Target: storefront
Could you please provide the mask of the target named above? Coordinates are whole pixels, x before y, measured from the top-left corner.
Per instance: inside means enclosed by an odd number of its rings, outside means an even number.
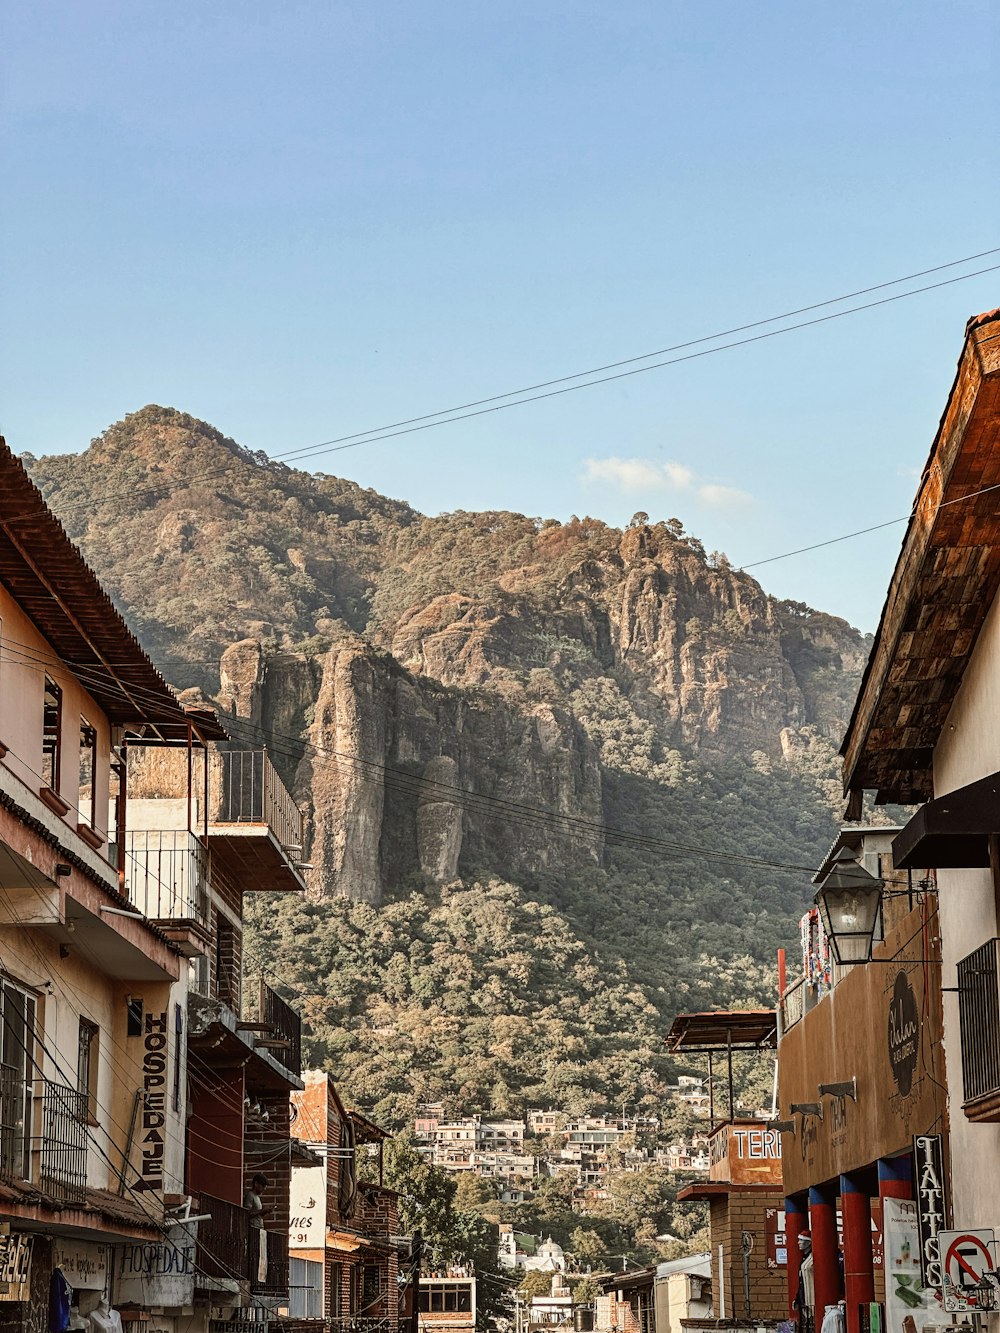
[[[881,1326],[889,1333],[912,1333],[953,1322],[943,1310],[935,1265],[937,1232],[946,1226],[948,1185],[943,1166],[947,1099],[941,1038],[941,974],[935,900],[927,885],[911,884],[903,876],[884,898],[885,939],[874,946],[872,960],[849,967],[822,964],[811,1005],[803,1000],[801,982],[783,998],[778,1064],[788,1258],[788,1299],[791,1307],[799,1288],[799,1232],[810,1232],[817,1329],[827,1309],[843,1300],[848,1333]]]

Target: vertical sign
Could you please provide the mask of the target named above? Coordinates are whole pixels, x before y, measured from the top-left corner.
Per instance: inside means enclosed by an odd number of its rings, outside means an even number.
[[[916,1135],[913,1139],[913,1153],[920,1252],[920,1267],[923,1286],[941,1289],[943,1280],[938,1234],[946,1227],[942,1135]]]

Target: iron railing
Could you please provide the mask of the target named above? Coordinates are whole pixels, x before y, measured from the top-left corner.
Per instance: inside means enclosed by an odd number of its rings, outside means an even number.
[[[266,1025],[268,1030],[263,1036],[264,1046],[283,1068],[297,1076],[301,1074],[301,1019],[298,1013],[261,979],[255,991],[251,986],[245,1001],[245,1019]],[[277,1043],[273,1046],[266,1044],[272,1039]]]
[[[199,838],[187,830],[129,830],[125,831],[125,874],[129,898],[144,915],[153,920],[193,920],[204,926],[209,924],[209,853]]]
[[[5,1179],[23,1179],[27,1177],[29,1167],[28,1160],[31,1095],[31,1086],[25,1079],[22,1071],[14,1066],[0,1064],[0,1176]]]
[[[800,978],[788,987],[780,998],[779,1003],[780,1030],[783,1035],[803,1018],[807,1008],[808,989],[804,978]]]
[[[198,1213],[210,1215],[199,1223],[196,1256],[196,1271],[209,1277],[218,1278],[249,1277],[251,1273],[249,1245],[249,1214],[245,1208],[200,1192]]]
[[[86,1196],[87,1159],[87,1126],[88,1094],[52,1081],[42,1080],[41,1084],[42,1106],[42,1129],[39,1182],[42,1189],[65,1202],[82,1203]]]
[[[998,948],[1000,940],[993,938],[957,963],[957,975],[964,1102],[968,1104],[988,1095],[1000,1092],[1000,975],[998,971]]]
[[[265,1232],[266,1250],[266,1276],[260,1281],[256,1268],[251,1277],[251,1291],[263,1295],[287,1297],[289,1290],[289,1269],[288,1236],[279,1232]],[[251,1233],[251,1241],[256,1238]]]
[[[391,1326],[389,1317],[342,1316],[329,1319],[324,1322],[329,1333],[387,1333]]]
[[[297,850],[302,846],[302,824],[301,815],[291,795],[282,783],[265,751],[214,751],[211,757],[211,796],[209,811],[211,823],[265,824],[282,847]]]

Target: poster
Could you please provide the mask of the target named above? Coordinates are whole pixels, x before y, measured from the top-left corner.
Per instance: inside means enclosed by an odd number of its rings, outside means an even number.
[[[919,1229],[917,1203],[912,1200],[885,1198],[883,1202],[883,1236],[885,1279],[885,1333],[922,1333],[923,1329],[940,1328],[952,1322],[951,1317],[943,1310],[939,1291],[923,1285],[921,1274]]]

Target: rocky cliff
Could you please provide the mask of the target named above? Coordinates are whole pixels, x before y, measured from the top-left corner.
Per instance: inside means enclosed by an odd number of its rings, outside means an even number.
[[[111,428],[81,455],[30,461],[34,478],[171,678],[217,697],[244,737],[265,739],[291,787],[306,804],[313,892],[376,902],[415,873],[438,885],[491,866],[516,879],[604,864],[607,853],[600,829],[628,777],[669,791],[698,778],[691,766],[729,757],[829,771],[869,643],[842,620],[770,598],[756,580],[711,555],[674,520],[616,530],[595,520],[544,521],[506,512],[429,517],[339,479],[299,472],[246,451],[203,423],[169,409],[149,407]]]

